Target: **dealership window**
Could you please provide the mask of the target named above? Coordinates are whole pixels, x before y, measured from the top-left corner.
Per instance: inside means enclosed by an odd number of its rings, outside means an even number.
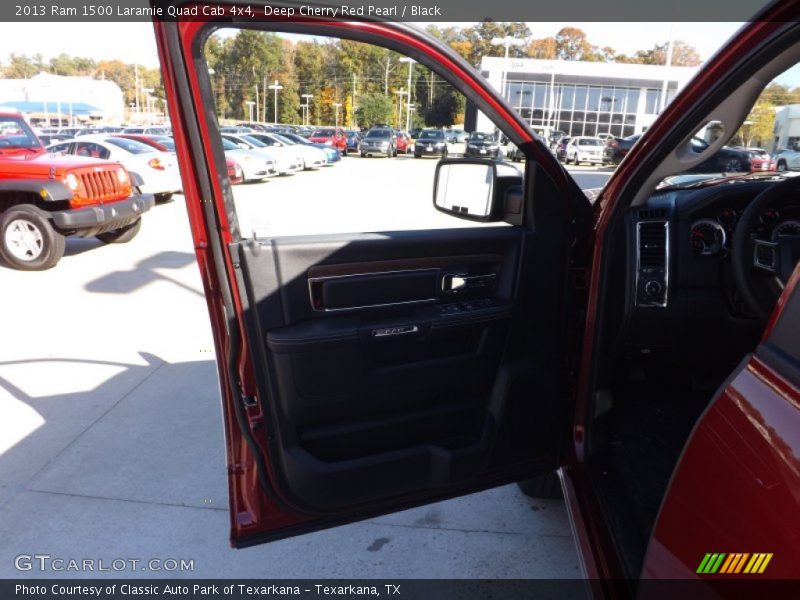
[[[609,134],[620,136],[635,134],[641,88],[607,86],[591,86],[565,83],[549,78],[545,81],[509,81],[509,98],[520,114],[531,126],[548,127],[566,132],[571,136]],[[651,90],[652,110],[658,110],[659,90]]]
[[[656,89],[647,89],[646,94],[645,113],[651,115],[658,114],[660,105],[661,91]]]

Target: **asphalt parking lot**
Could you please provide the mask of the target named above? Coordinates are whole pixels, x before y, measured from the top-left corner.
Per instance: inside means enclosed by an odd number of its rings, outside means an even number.
[[[182,195],[174,201],[147,213],[140,235],[130,244],[106,246],[93,239],[68,241],[66,256],[52,271],[25,273],[0,267],[0,286],[4,291],[0,364],[0,577],[50,576],[322,578],[523,578],[579,576],[578,561],[562,502],[528,499],[512,486],[237,552],[229,548],[225,460],[212,341]],[[234,188],[244,232],[253,229],[261,236],[472,225],[433,211],[430,186],[436,161],[401,157],[391,160],[348,157],[336,166]],[[192,559],[192,571],[172,572],[132,569],[112,573],[17,570],[14,557],[25,554],[46,554],[67,559]],[[583,187],[596,187],[608,174],[599,170],[579,169]]]

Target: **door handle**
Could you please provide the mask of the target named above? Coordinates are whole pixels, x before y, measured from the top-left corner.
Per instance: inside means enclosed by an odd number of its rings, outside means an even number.
[[[463,274],[445,274],[442,279],[442,291],[448,293],[455,293],[478,288],[493,287],[497,278],[496,274],[471,275]]]
[[[399,326],[376,329],[371,330],[372,338],[385,338],[419,333],[419,327],[416,325],[406,325],[404,326]]]

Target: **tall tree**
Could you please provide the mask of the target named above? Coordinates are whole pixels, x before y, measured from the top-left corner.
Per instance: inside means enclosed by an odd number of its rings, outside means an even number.
[[[18,54],[12,53],[9,57],[9,62],[5,69],[5,77],[13,79],[27,79],[32,77],[40,72],[45,71],[46,67],[40,54],[37,54],[32,57],[24,54]]]
[[[557,45],[555,37],[547,37],[549,38],[536,39],[532,40],[526,47],[526,53],[529,58],[540,59],[546,59],[551,60],[556,58],[557,54]]]
[[[384,95],[374,93],[370,93],[362,96],[358,101],[359,107],[356,113],[359,125],[368,127],[380,123],[389,123],[393,112],[393,105],[390,99]]]
[[[749,147],[767,146],[771,140],[773,133],[775,121],[775,107],[770,103],[761,99],[755,103],[747,117],[737,133],[734,139],[739,138],[743,145]]]
[[[694,47],[682,41],[674,41],[671,64],[674,66],[697,66],[701,64],[701,60],[698,52]],[[640,64],[663,65],[667,63],[668,42],[660,44],[656,44],[652,49],[636,51],[635,56]]]

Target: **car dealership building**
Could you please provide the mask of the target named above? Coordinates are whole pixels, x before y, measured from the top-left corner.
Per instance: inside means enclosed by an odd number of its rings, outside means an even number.
[[[562,131],[571,136],[609,134],[622,137],[640,133],[649,127],[663,108],[695,74],[698,68],[634,64],[490,57],[483,57],[480,70],[494,88],[500,91],[510,103],[536,131]],[[477,126],[479,130],[492,130],[492,125],[485,116],[479,114]]]
[[[61,119],[64,123],[78,121],[84,122],[101,120],[116,123],[122,122],[124,118],[125,105],[122,91],[117,84],[109,80],[101,80],[83,76],[60,76],[43,72],[26,79],[0,79],[0,107],[16,110],[24,114],[28,119],[49,122],[54,125]]]

